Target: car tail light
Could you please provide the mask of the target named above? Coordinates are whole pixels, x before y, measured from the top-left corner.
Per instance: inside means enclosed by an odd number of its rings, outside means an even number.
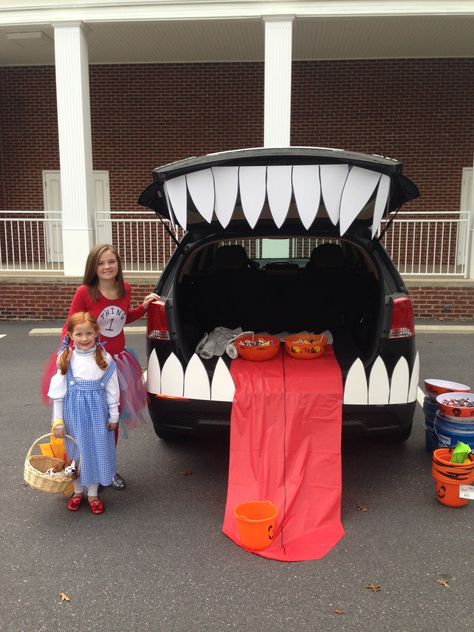
[[[389,331],[389,338],[392,339],[406,338],[414,336],[415,330],[413,310],[411,300],[409,297],[405,296],[392,299],[391,320]]]
[[[166,302],[160,299],[150,304],[147,315],[147,335],[149,339],[165,340],[170,340],[169,329],[166,314]]]

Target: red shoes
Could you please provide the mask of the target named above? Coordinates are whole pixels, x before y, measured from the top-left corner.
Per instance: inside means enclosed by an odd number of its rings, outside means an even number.
[[[84,498],[83,494],[79,495],[75,495],[71,496],[68,500],[67,505],[68,510],[72,511],[76,511],[79,509]],[[89,506],[92,513],[96,515],[101,514],[105,511],[104,505],[100,498],[93,500],[88,500]]]
[[[102,514],[105,510],[105,508],[103,502],[99,499],[101,498],[97,498],[97,500],[89,500],[89,506],[93,514]]]
[[[77,511],[80,507],[81,504],[83,500],[83,494],[78,495],[74,494],[68,499],[67,506],[68,510],[73,511]]]

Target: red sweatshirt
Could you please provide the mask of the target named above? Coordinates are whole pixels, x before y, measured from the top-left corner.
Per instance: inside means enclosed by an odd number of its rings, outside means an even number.
[[[100,341],[106,342],[105,349],[110,355],[115,355],[123,351],[125,346],[125,337],[123,329],[126,324],[133,322],[145,314],[145,310],[142,305],[132,309],[130,308],[131,296],[131,285],[125,282],[125,297],[115,299],[107,299],[100,292],[98,301],[93,300],[86,285],[81,285],[77,290],[72,300],[68,318],[74,313],[84,311],[91,313],[97,320],[100,330]],[[66,323],[62,332],[63,337],[66,332]]]

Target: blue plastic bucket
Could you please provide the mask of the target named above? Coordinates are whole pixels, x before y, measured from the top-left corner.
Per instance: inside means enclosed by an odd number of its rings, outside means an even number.
[[[434,427],[434,422],[435,416],[439,409],[437,403],[432,401],[428,396],[425,396],[423,403],[423,409],[425,417],[425,448],[430,454],[439,447],[438,440]]]
[[[444,417],[441,411],[437,411],[434,420],[434,430],[436,437],[436,439],[440,447],[455,447],[458,441],[459,441],[469,444],[474,451],[474,422],[461,422],[450,420]]]

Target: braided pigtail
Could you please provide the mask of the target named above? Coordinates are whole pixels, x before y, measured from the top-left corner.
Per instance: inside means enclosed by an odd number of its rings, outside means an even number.
[[[68,364],[72,353],[72,349],[70,347],[70,338],[68,334],[66,334],[63,339],[62,345],[58,351],[58,355],[57,366],[63,375],[67,373]]]
[[[96,350],[94,356],[96,363],[100,369],[105,370],[106,370],[108,365],[104,355],[104,351],[103,346],[98,341],[96,345]]]

